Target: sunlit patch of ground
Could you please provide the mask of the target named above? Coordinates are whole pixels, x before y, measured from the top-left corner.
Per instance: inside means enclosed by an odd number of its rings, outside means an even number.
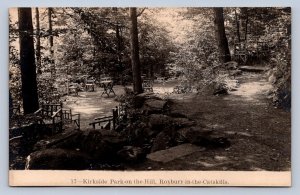
[[[155,82],[153,88],[153,92],[159,94],[170,94],[172,93],[175,86],[179,84],[179,81],[175,80],[170,80],[172,81],[159,82]]]
[[[238,89],[239,90],[231,91],[230,94],[240,96],[246,100],[257,100],[259,96],[264,95],[265,97],[272,88],[272,85],[265,79],[261,78],[261,74],[256,74],[252,73],[254,74],[250,74],[243,76],[245,77],[249,77],[249,79],[256,79],[257,81],[248,82],[244,83],[241,83]]]
[[[64,103],[64,107],[66,108],[70,108],[72,109],[72,113],[78,113],[80,114],[81,122],[81,130],[91,129],[90,128],[92,127],[88,124],[91,123],[95,118],[99,117],[112,115],[112,109],[116,107],[119,103],[113,99],[117,96],[112,94],[111,93],[109,97],[105,94],[102,95],[103,91],[103,89],[98,87],[97,86],[94,92],[79,92],[78,96],[71,96],[73,95],[63,97]],[[114,89],[116,95],[119,95],[124,94],[124,90],[123,86],[115,86]]]

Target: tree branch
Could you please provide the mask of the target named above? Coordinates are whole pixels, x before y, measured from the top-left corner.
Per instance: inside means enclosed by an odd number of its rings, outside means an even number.
[[[141,12],[137,14],[137,17],[141,16],[143,12],[144,12],[146,8],[143,8]]]

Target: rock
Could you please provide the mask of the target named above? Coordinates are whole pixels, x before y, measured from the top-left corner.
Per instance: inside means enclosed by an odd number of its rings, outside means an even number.
[[[242,71],[240,70],[234,70],[230,72],[230,75],[233,76],[238,76],[242,74]]]
[[[91,131],[87,131],[83,132],[80,140],[80,144],[79,148],[83,151],[88,153],[89,155],[95,159],[107,161],[108,160],[114,160],[116,156],[116,152],[120,150],[126,143],[126,139],[122,136],[116,132],[110,131],[105,131],[89,130]]]
[[[146,98],[147,97],[138,95],[134,97],[133,102],[133,107],[136,108],[141,108],[143,105],[146,99]]]
[[[160,131],[169,126],[172,124],[172,118],[166,115],[160,114],[152,114],[148,117],[149,119],[149,126],[153,129],[160,130]]]
[[[213,132],[212,130],[206,130],[200,127],[187,127],[189,128],[184,128],[177,131],[177,132],[179,139],[183,140],[190,143],[200,145],[208,139]]]
[[[50,138],[38,141],[34,146],[34,151],[41,150],[49,148],[55,148],[72,149],[76,149],[78,146],[79,139],[82,133],[81,131],[68,131],[70,132],[66,132],[52,136]]]
[[[130,146],[124,146],[121,150],[117,152],[118,157],[119,157],[122,162],[139,162],[144,159],[145,159],[146,155],[142,148],[138,147]]]
[[[223,133],[230,135],[235,135],[233,136],[240,135],[241,136],[252,137],[253,135],[249,133],[245,132],[240,132],[230,131],[226,131]]]
[[[154,151],[162,150],[166,149],[172,145],[172,137],[165,131],[163,131],[159,133],[154,140],[153,143],[151,150],[151,152],[156,152]]]
[[[57,149],[46,149],[44,150],[37,151],[33,153],[32,153],[27,157],[26,162],[26,169],[33,170],[81,170],[88,169],[89,167],[90,161],[90,157],[87,155],[81,152],[75,150]]]
[[[187,128],[181,129],[177,131],[178,137],[179,137],[187,142],[197,145],[209,148],[226,148],[230,146],[231,145],[229,140],[225,137],[218,135],[214,135],[212,130],[208,130],[202,129],[198,127],[190,127],[192,128]]]
[[[137,124],[137,128],[143,129],[147,127],[147,124],[143,122],[141,122]]]
[[[158,133],[159,131],[154,130],[150,128],[147,127],[143,129],[143,136],[147,138],[155,137]]]
[[[35,118],[35,119],[31,119],[34,121],[29,120],[28,122],[27,116],[22,116],[22,118],[20,118],[20,121],[24,120],[24,123],[23,121],[21,126],[21,124],[12,124],[13,128],[12,126],[9,130],[9,134],[10,138],[22,135],[24,139],[28,140],[32,140],[36,142],[38,140],[47,136],[51,135],[52,131],[52,128],[49,128],[48,125],[42,124],[38,124],[38,122],[34,120],[36,119],[36,117],[32,116],[28,118]]]
[[[227,148],[231,146],[231,144],[229,140],[227,138],[223,137],[216,137],[218,138],[213,138],[208,141],[210,142],[208,142],[206,147],[211,148]]]
[[[226,86],[226,84],[217,82],[212,82],[202,88],[197,91],[202,94],[215,95],[224,95],[228,94],[228,90]]]
[[[187,118],[186,114],[185,114],[178,112],[173,112],[175,111],[171,112],[167,115],[174,118]]]
[[[155,93],[151,93],[147,92],[146,93],[142,93],[137,95],[133,98],[133,106],[136,108],[141,108],[144,104],[144,102],[148,99],[160,99],[153,94]]]
[[[154,113],[158,114],[164,112],[164,111],[166,108],[167,101],[163,100],[155,99],[149,99],[145,101],[144,104],[143,108],[142,108],[145,114],[156,114]]]
[[[225,84],[221,83],[217,84],[215,84],[213,91],[213,95],[226,95],[228,94],[228,90]]]
[[[149,99],[145,101],[144,105],[151,108],[151,109],[155,109],[160,110],[164,109],[164,107],[166,103],[166,101],[165,100]]]
[[[196,152],[203,151],[206,149],[192,144],[183,144],[181,145],[180,145],[163,150],[158,151],[148,154],[147,157],[148,159],[153,161],[158,162],[166,163],[179,158],[183,157],[187,155],[190,155]]]
[[[234,61],[231,61],[224,63],[225,68],[228,70],[236,70],[238,67],[238,63]]]
[[[214,155],[214,159],[216,159],[218,161],[228,161],[229,160],[228,157],[224,156],[220,156],[216,155],[215,157]]]
[[[192,121],[186,118],[172,118],[173,124],[177,129],[185,127],[190,127],[196,125],[195,121]]]
[[[188,113],[184,105],[180,102],[175,100],[170,100],[172,101],[168,101],[168,104],[170,108],[169,109],[168,116],[178,118],[187,118],[187,115]]]

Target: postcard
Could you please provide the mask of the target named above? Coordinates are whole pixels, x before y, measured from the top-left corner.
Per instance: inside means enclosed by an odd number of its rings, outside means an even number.
[[[18,7],[9,9],[9,186],[278,186],[291,187],[291,7],[283,7],[120,7]]]

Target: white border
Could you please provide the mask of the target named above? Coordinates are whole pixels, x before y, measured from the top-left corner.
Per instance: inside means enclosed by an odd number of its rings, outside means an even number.
[[[13,170],[9,172],[9,180],[10,186],[186,186],[252,186],[291,187],[291,172],[285,171],[278,172],[266,171],[64,171],[57,171],[25,170],[21,171]]]

